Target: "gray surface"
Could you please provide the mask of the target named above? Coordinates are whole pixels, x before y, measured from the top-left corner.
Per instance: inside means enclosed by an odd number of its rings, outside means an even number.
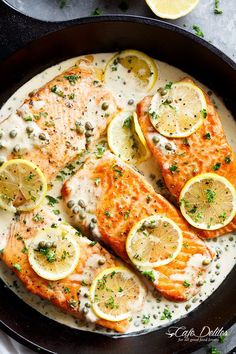
[[[223,11],[223,15],[214,15],[214,0],[200,0],[198,7],[190,14],[176,21],[170,21],[192,32],[193,32],[192,26],[195,24],[199,26],[204,33],[205,39],[213,44],[220,49],[226,54],[236,61],[235,49],[236,47],[236,0],[220,0],[220,7]],[[59,0],[7,0],[14,6],[21,6],[20,9],[22,12],[44,20],[63,20],[81,17],[88,16],[97,8],[101,9],[102,14],[114,14],[123,13],[118,6],[122,1],[120,0],[87,0],[83,1],[77,0],[68,0],[68,4],[61,10],[58,5]],[[214,346],[223,354],[229,353],[236,345],[236,325],[234,325],[229,332],[228,336],[223,344],[220,343],[216,340],[203,349],[198,350],[193,354],[200,354],[207,353],[209,347]],[[4,333],[0,331],[0,354],[27,354],[32,352],[19,344],[13,340],[8,338]],[[125,0],[129,4],[129,8],[125,13],[145,16],[150,17],[155,17],[146,5],[144,0]]]
[[[215,45],[223,51],[230,57],[235,60],[236,37],[235,33],[236,25],[236,0],[220,0],[220,7],[223,11],[223,15],[214,15],[214,4],[215,0],[200,0],[199,4],[191,13],[179,20],[170,21],[191,31],[194,24],[199,25],[205,35],[205,39]],[[103,14],[125,13],[118,7],[122,1],[120,0],[67,0],[67,3],[62,10],[59,6],[60,0],[3,0],[24,13],[36,18],[51,21],[59,21],[88,16],[97,8],[101,10]],[[125,0],[129,7],[126,13],[130,14],[141,15],[149,17],[156,17],[149,9],[144,0]]]

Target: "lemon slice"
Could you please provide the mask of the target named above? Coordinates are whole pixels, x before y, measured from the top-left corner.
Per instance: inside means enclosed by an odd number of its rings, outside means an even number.
[[[157,267],[171,262],[175,258],[176,258],[180,251],[182,246],[182,233],[177,224],[170,219],[156,214],[143,219],[136,223],[130,231],[126,243],[126,250],[130,259],[138,268],[149,267]]]
[[[148,5],[153,12],[159,17],[167,19],[176,19],[181,17],[184,16],[190,12],[195,8],[199,1],[200,0],[146,0],[147,5]]]
[[[133,311],[137,312],[142,305],[145,295],[145,291],[138,277],[128,269],[124,267],[113,267],[105,270],[98,274],[98,275],[93,282],[90,289],[90,296],[93,309],[98,317],[111,321],[120,321],[129,318],[132,314]]]
[[[119,157],[124,161],[128,163],[136,164],[148,159],[150,157],[150,153],[148,148],[144,137],[140,127],[138,121],[136,113],[131,112],[127,111],[122,111],[115,116],[109,125],[107,133],[108,135],[108,142],[109,146],[113,153]]]
[[[54,281],[65,278],[73,272],[78,263],[80,253],[78,244],[73,233],[61,227],[57,228],[48,228],[44,230],[40,230],[33,239],[29,245],[28,252],[29,262],[34,271],[41,277],[45,279]]]
[[[202,90],[192,83],[188,82],[178,82],[178,83],[166,85],[168,89],[158,89],[159,92],[153,96],[149,110],[149,114],[151,122],[155,129],[161,134],[166,137],[181,138],[186,137],[192,134],[202,125],[203,121],[207,114],[207,104]]]
[[[204,173],[206,174],[201,174],[194,177],[187,182],[180,193],[180,210],[187,221],[192,225],[197,228],[205,230],[216,230],[228,224],[234,217],[236,213],[236,191],[232,184],[225,178],[213,173]]]
[[[0,207],[4,209],[9,211],[16,212],[16,210],[23,211],[29,211],[35,208],[40,205],[46,194],[47,188],[47,182],[45,177],[41,170],[37,166],[30,162],[26,160],[20,159],[14,159],[6,162],[1,166],[0,171]]]
[[[105,69],[104,74],[104,81],[109,83],[113,82],[115,86],[115,84],[119,83],[126,86],[127,92],[136,90],[134,91],[142,90],[149,91],[154,85],[157,79],[158,74],[157,71],[157,67],[153,59],[143,53],[136,50],[125,50],[113,56],[108,62]]]

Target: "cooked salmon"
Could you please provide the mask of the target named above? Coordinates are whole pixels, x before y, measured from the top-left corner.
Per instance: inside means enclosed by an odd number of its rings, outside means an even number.
[[[62,189],[62,193],[72,224],[94,237],[100,237],[101,242],[108,246],[125,261],[130,262],[126,251],[125,244],[129,231],[136,222],[155,213],[166,216],[176,222],[183,232],[183,245],[181,251],[177,257],[167,265],[155,268],[159,278],[154,281],[155,288],[165,297],[174,301],[185,301],[198,292],[203,279],[206,273],[206,267],[202,264],[209,264],[214,256],[212,252],[185,221],[175,207],[174,207],[160,195],[155,193],[152,187],[145,181],[141,175],[110,152],[106,152],[102,158],[90,157],[76,174],[66,181]],[[185,285],[184,280],[191,280],[187,288]],[[70,208],[73,203],[82,207]]]
[[[236,164],[234,155],[232,149],[227,140],[220,119],[216,110],[206,93],[205,95],[207,104],[207,115],[202,125],[198,130],[188,137],[183,139],[177,138],[167,138],[160,135],[154,128],[149,118],[149,108],[152,96],[145,97],[137,106],[137,112],[140,125],[148,145],[156,161],[159,165],[167,187],[173,196],[178,199],[181,191],[187,181],[198,174],[209,172],[213,172],[226,177],[236,187]],[[212,231],[205,231],[197,230],[202,237],[210,238],[222,235],[236,229],[236,217],[230,224],[218,230]],[[157,137],[159,141],[156,145],[153,141],[153,137]],[[183,80],[193,82],[189,78]]]
[[[30,292],[50,301],[59,308],[64,311],[72,314],[72,315],[81,319],[85,319],[85,303],[80,303],[80,293],[83,283],[84,272],[89,275],[89,281],[86,277],[86,285],[89,286],[91,282],[99,272],[107,268],[120,265],[120,261],[106,251],[101,245],[92,243],[85,237],[78,233],[76,239],[80,248],[80,259],[75,271],[66,278],[56,281],[49,281],[42,278],[35,273],[29,263],[27,253],[27,243],[37,233],[38,229],[42,229],[45,227],[53,227],[58,221],[56,217],[48,207],[44,207],[31,213],[22,213],[19,218],[12,223],[7,244],[1,256],[6,265],[16,273],[19,278]],[[96,324],[121,332],[125,332],[129,326],[128,320],[116,322],[111,322],[106,320],[100,319],[95,316],[94,320]],[[102,258],[104,262],[96,263],[94,267],[89,260],[96,255],[98,259]]]
[[[29,131],[25,138],[29,140],[28,137],[32,137],[31,141],[31,145],[29,149],[21,149],[18,145],[17,150],[9,153],[8,159],[19,157],[24,158],[33,162],[39,166],[49,180],[56,176],[60,169],[75,158],[103,134],[108,124],[117,110],[117,105],[112,95],[102,85],[92,64],[92,57],[85,57],[74,66],[58,76],[41,88],[31,93],[30,97],[25,100],[22,106],[18,109],[17,114],[14,119],[19,118],[19,124],[29,124],[29,128],[32,128],[31,123],[37,124],[33,126],[33,132]],[[11,116],[1,124],[11,125]],[[39,142],[34,136],[36,129],[39,136]],[[40,145],[41,146],[35,146],[35,138]]]

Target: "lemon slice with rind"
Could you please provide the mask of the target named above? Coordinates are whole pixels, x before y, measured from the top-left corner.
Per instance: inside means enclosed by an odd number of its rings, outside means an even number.
[[[109,321],[119,321],[124,320],[130,317],[134,311],[137,312],[142,305],[145,294],[145,290],[140,280],[135,274],[125,267],[114,267],[103,270],[94,280],[90,289],[90,296],[94,312],[99,317]]]
[[[150,119],[152,124],[157,131],[164,136],[171,138],[181,138],[189,136],[195,132],[202,124],[207,115],[207,104],[202,90],[192,83],[183,81],[174,84],[170,84],[166,90],[162,89],[154,95],[151,101],[149,112]]]
[[[30,243],[28,250],[28,256],[29,262],[34,271],[41,277],[45,279],[55,281],[65,278],[73,272],[78,263],[80,254],[79,247],[74,234],[65,228],[61,227],[56,228],[48,228],[38,231],[36,235]]]
[[[1,166],[0,171],[0,207],[4,209],[9,211],[16,212],[16,210],[23,211],[29,211],[39,206],[42,202],[46,194],[47,188],[47,182],[45,177],[41,170],[35,165],[27,160],[21,159],[14,159],[6,162]]]
[[[197,228],[205,230],[215,230],[221,228],[229,223],[234,217],[236,213],[236,192],[234,187],[226,178],[213,173],[208,173],[204,174],[201,174],[194,177],[187,182],[183,188],[180,195],[180,210],[187,221],[192,225]]]
[[[133,90],[140,91],[147,91],[151,90],[155,83],[157,79],[158,73],[157,67],[154,60],[145,54],[139,51],[135,50],[125,50],[121,52],[114,55],[108,62],[105,69],[104,74],[104,82],[112,82],[115,84],[119,83],[121,84],[125,84],[128,92]],[[129,91],[127,85],[128,85],[130,89]]]
[[[186,15],[187,14],[193,10],[197,5],[199,1],[200,0],[150,0],[146,0],[147,5],[148,5],[153,12],[159,17],[167,19],[176,19]]]
[[[140,269],[147,267],[153,268],[170,263],[174,259],[176,258],[180,251],[182,246],[182,232],[176,223],[170,219],[160,215],[156,214],[143,219],[136,223],[130,231],[126,243],[126,250],[131,261]]]
[[[131,112],[127,111],[122,111],[115,116],[109,125],[107,133],[108,135],[108,142],[109,146],[113,153],[119,157],[124,161],[128,163],[137,164],[148,159],[150,156],[150,152],[148,148],[144,137],[140,127],[138,121],[136,113]]]

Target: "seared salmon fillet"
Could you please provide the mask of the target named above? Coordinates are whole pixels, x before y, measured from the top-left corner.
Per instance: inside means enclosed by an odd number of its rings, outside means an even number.
[[[137,105],[137,113],[140,125],[148,145],[156,161],[159,165],[166,185],[172,195],[178,199],[181,191],[187,181],[199,174],[209,172],[213,172],[225,177],[236,187],[236,165],[234,153],[226,138],[220,119],[216,110],[206,93],[205,95],[207,104],[207,115],[199,129],[188,137],[183,139],[177,138],[167,138],[158,133],[153,126],[149,118],[149,108],[152,97],[146,97]],[[212,231],[208,231],[198,230],[197,232],[203,237],[210,238],[222,235],[236,229],[236,217],[230,224],[218,230]],[[159,141],[159,143],[154,144],[153,139],[155,137],[154,141]],[[193,82],[189,79],[183,80]]]
[[[35,273],[29,263],[27,253],[27,243],[37,233],[38,229],[42,229],[56,223],[58,224],[58,220],[49,208],[45,206],[43,208],[31,213],[21,213],[19,220],[15,220],[11,225],[7,245],[1,255],[1,257],[5,264],[16,273],[19,278],[30,292],[50,301],[59,308],[81,319],[86,319],[92,321],[101,326],[115,330],[119,332],[125,332],[129,326],[128,320],[116,322],[112,322],[98,318],[90,308],[85,317],[85,309],[88,310],[85,304],[88,302],[88,292],[90,284],[99,272],[107,268],[120,265],[120,261],[110,254],[101,246],[93,243],[68,225],[67,227],[73,230],[76,235],[76,239],[80,248],[80,259],[75,271],[66,278],[56,281],[49,281],[42,278]],[[86,276],[86,284],[82,283]],[[102,262],[97,261],[102,260]]]
[[[17,114],[12,115],[0,124],[0,130],[6,131],[10,125],[18,131],[18,138],[21,134],[21,141],[10,147],[6,146],[10,150],[7,159],[16,158],[24,158],[33,162],[42,170],[48,179],[52,179],[66,164],[74,159],[104,133],[108,124],[117,110],[117,106],[113,97],[101,84],[98,79],[90,58],[80,60],[76,65],[61,74],[39,89],[31,93],[30,97],[25,100],[22,106],[18,109]],[[11,139],[11,145],[19,138]]]
[[[206,267],[202,264],[209,264],[213,257],[213,253],[195,233],[171,204],[160,195],[155,193],[152,187],[144,180],[142,176],[110,152],[106,152],[102,158],[90,157],[75,175],[66,181],[62,189],[62,194],[70,216],[71,224],[82,229],[93,237],[98,237],[125,261],[130,262],[127,254],[125,244],[129,231],[136,222],[155,213],[166,216],[171,219],[179,226],[183,233],[183,246],[177,257],[167,265],[154,268],[158,275],[153,284],[160,293],[167,298],[174,301],[185,301],[198,292],[203,279],[206,273]],[[188,280],[191,284],[187,287],[184,286],[184,280]],[[82,207],[71,208],[71,204]]]

